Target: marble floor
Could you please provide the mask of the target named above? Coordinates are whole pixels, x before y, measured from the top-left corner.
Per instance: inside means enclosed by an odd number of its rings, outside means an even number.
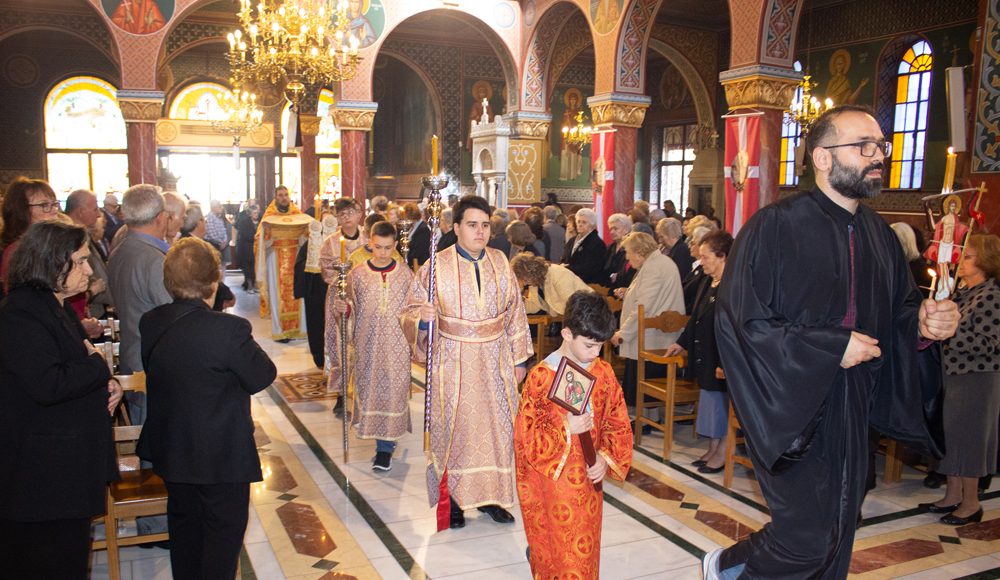
[[[481,580],[531,578],[520,512],[514,525],[498,525],[474,510],[467,512],[466,528],[435,533],[434,512],[428,507],[421,433],[413,433],[399,443],[390,473],[375,473],[370,469],[375,444],[351,438],[349,458],[344,458],[342,422],[330,413],[335,400],[313,386],[309,374],[314,369],[304,340],[281,345],[269,339],[269,323],[256,316],[258,297],[240,292],[241,275],[228,279],[238,298],[234,312],[252,321],[256,338],[274,361],[283,380],[252,398],[257,441],[265,479],[252,487],[249,523],[240,568],[244,579],[448,578]],[[601,559],[602,579],[663,578],[700,579],[699,559],[705,552],[734,542],[767,522],[767,511],[752,473],[738,465],[732,489],[722,487],[722,475],[701,475],[688,466],[702,451],[689,426],[678,426],[671,462],[660,460],[661,436],[646,436],[635,454],[633,469],[624,485],[606,484]],[[937,500],[942,493],[922,487],[922,473],[904,465],[902,481],[887,486],[880,481],[863,506],[864,521],[857,535],[850,574],[862,578],[1000,578],[1000,477],[985,497],[986,521],[956,529],[914,509],[918,502]],[[123,579],[170,579],[169,554],[164,549],[132,547],[121,550]],[[94,552],[92,578],[108,578],[106,553]],[[422,401],[418,391],[410,402],[415,426],[419,429]]]

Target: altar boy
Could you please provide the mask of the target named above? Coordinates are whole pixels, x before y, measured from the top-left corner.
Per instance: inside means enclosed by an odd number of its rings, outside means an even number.
[[[624,481],[632,460],[632,430],[622,390],[610,365],[599,357],[602,345],[615,333],[615,319],[603,298],[590,291],[578,291],[569,298],[564,315],[561,347],[532,369],[526,380],[515,425],[514,443],[518,493],[529,547],[531,569],[535,578],[571,577],[596,578],[599,574],[603,493],[595,490],[595,485],[607,476]],[[548,394],[561,361],[564,357],[583,368],[596,379],[589,402],[583,414],[576,415],[548,400]],[[578,434],[590,431],[597,461],[590,467],[586,464]]]

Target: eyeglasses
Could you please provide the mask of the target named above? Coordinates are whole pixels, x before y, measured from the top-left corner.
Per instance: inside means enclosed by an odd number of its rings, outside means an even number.
[[[48,201],[50,202],[30,203],[27,205],[30,207],[37,207],[41,209],[45,213],[50,213],[53,211],[57,211],[60,207],[59,201]]]
[[[824,146],[819,146],[826,149],[832,149],[842,147],[855,146],[859,148],[862,156],[867,157],[874,157],[876,151],[882,151],[884,157],[890,157],[892,149],[892,143],[887,141],[875,141],[867,140],[857,142]]]

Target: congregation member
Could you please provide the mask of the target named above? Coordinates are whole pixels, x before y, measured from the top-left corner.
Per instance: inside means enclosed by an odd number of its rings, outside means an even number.
[[[431,233],[422,213],[416,203],[411,202],[404,205],[402,209],[404,217],[412,223],[408,234],[410,241],[407,259],[412,264],[415,260],[418,265],[422,265],[429,257],[429,253],[431,237]]]
[[[601,348],[614,332],[615,320],[604,298],[589,290],[574,293],[567,302],[563,326],[561,347],[533,368],[526,381],[515,423],[514,445],[517,474],[517,489],[529,547],[529,560],[534,578],[595,578],[599,577],[603,492],[594,489],[606,476],[623,482],[631,466],[633,440],[628,411],[611,365],[600,358]],[[596,378],[585,412],[577,415],[550,401],[548,395],[561,361],[565,358],[577,364]],[[578,435],[590,432],[596,454],[594,466],[587,466]]]
[[[506,228],[506,234],[510,244],[510,249],[508,253],[508,258],[512,258],[518,254],[525,253],[535,256],[542,256],[546,253],[542,242],[536,238],[527,224],[520,220],[512,220]]]
[[[659,221],[656,227],[656,236],[660,244],[660,251],[671,258],[677,266],[682,280],[691,273],[694,260],[684,237],[681,223],[678,219],[670,217]]]
[[[450,527],[459,529],[465,525],[463,508],[476,506],[498,523],[512,523],[515,519],[507,510],[513,506],[513,417],[517,410],[518,386],[526,374],[526,362],[532,355],[531,339],[518,283],[504,254],[487,246],[490,226],[489,207],[485,199],[469,194],[457,203],[454,210],[457,244],[438,253],[435,260],[436,302],[428,303],[429,264],[422,267],[412,286],[401,323],[415,360],[435,365],[432,389],[432,413],[428,483],[431,505],[437,505],[442,490],[451,495]],[[435,335],[433,361],[424,361],[431,321]]]
[[[714,231],[709,225],[694,227],[687,239],[688,252],[693,261],[691,270],[687,275],[682,277],[682,285],[684,293],[685,306],[690,312],[697,294],[698,289],[707,276],[700,262],[700,249],[701,243],[705,236]]]
[[[635,275],[635,269],[631,266],[626,258],[624,249],[621,245],[622,240],[632,231],[633,222],[627,215],[620,213],[610,215],[607,221],[612,242],[606,249],[602,276],[604,285],[619,298],[623,297],[624,289],[628,287]],[[622,288],[620,292],[614,291]]]
[[[565,259],[570,269],[587,284],[605,284],[606,280],[603,275],[607,249],[596,230],[597,226],[597,214],[592,209],[582,208],[575,214],[576,232],[572,247],[567,249],[567,255]]]
[[[225,259],[225,252],[228,247],[230,239],[230,235],[228,229],[228,221],[225,215],[224,207],[220,201],[214,199],[210,201],[210,212],[205,218],[205,233],[203,239],[221,252]]]
[[[497,249],[509,256],[511,244],[506,234],[506,229],[511,221],[510,213],[505,208],[496,208],[491,215],[491,238],[488,243],[488,247]]]
[[[368,239],[371,255],[368,259],[352,268],[348,276],[347,300],[334,299],[334,308],[337,318],[347,317],[350,335],[355,346],[352,366],[355,388],[351,423],[358,439],[376,439],[376,452],[372,466],[373,470],[385,472],[391,470],[393,454],[398,440],[412,430],[409,409],[411,374],[409,345],[399,323],[412,284],[413,274],[395,255],[396,230],[389,221],[381,220],[373,224]]]
[[[543,251],[539,255],[546,257],[550,254],[552,245],[552,240],[549,236],[544,226],[545,222],[544,214],[542,208],[537,206],[533,206],[526,209],[522,214],[521,219],[530,229]]]
[[[371,213],[364,219],[363,234],[365,243],[349,254],[349,260],[352,269],[357,266],[364,264],[373,257],[374,253],[373,249],[370,243],[371,239],[371,231],[376,224],[382,222],[387,221],[383,215],[375,213]],[[401,255],[394,249],[391,255],[392,259],[401,263],[403,260]]]
[[[896,222],[890,226],[895,233],[903,250],[904,256],[909,265],[911,273],[918,288],[925,289],[929,289],[932,281],[930,265],[923,257],[918,245],[916,235],[912,226],[904,222]]]
[[[547,205],[543,210],[544,221],[543,228],[545,232],[549,237],[550,243],[548,251],[545,257],[549,262],[557,264],[561,262],[565,246],[567,233],[566,228],[560,225],[557,221],[560,211],[556,205]]]
[[[123,389],[111,376],[106,360],[88,340],[74,312],[66,303],[66,298],[86,290],[90,276],[88,235],[83,227],[52,221],[31,225],[10,261],[10,293],[0,305],[0,435],[10,448],[0,461],[0,554],[4,558],[5,578],[34,578],[87,579],[90,562],[92,519],[105,514],[105,489],[118,475],[110,419],[121,398]]]
[[[191,203],[185,213],[185,219],[180,231],[180,239],[193,237],[204,241],[207,227],[206,224],[207,220],[204,216],[200,205]],[[226,284],[220,279],[214,301],[211,305],[213,311],[221,312],[228,308],[235,306],[236,301],[235,296]],[[218,252],[221,260],[222,253]],[[213,244],[212,247],[219,251]]]
[[[319,261],[322,277],[328,288],[326,297],[324,318],[325,348],[329,369],[328,388],[339,392],[341,365],[340,349],[344,342],[339,334],[339,328],[335,316],[335,300],[337,291],[338,265],[368,241],[359,225],[364,216],[357,201],[346,196],[336,200],[333,206],[338,222],[338,227],[333,234],[326,237],[321,248]],[[343,412],[345,403],[339,397],[333,411],[338,414]]]
[[[86,293],[82,294],[86,303],[86,316],[80,318],[91,318],[95,319],[104,317],[109,311],[114,309],[113,297],[109,287],[107,267],[96,244],[90,241],[88,261],[93,272],[91,282]],[[73,222],[91,230],[102,216],[97,203],[97,196],[91,191],[84,189],[72,191],[66,201],[65,213],[71,218]]]
[[[959,263],[957,274],[961,284],[954,298],[962,315],[957,332],[943,344],[944,379],[943,421],[944,425],[945,452],[936,471],[947,476],[947,488],[944,498],[932,503],[921,503],[920,507],[932,513],[942,513],[941,523],[957,526],[982,521],[984,512],[979,500],[979,479],[997,471],[998,419],[1000,412],[1000,286],[996,280],[1000,272],[1000,236],[976,234],[971,236]]]
[[[742,228],[727,262],[716,303],[716,336],[730,394],[749,447],[754,471],[770,510],[771,522],[731,547],[710,552],[702,562],[705,578],[807,578],[847,578],[867,471],[869,426],[919,451],[938,454],[924,418],[924,399],[918,377],[918,341],[945,340],[954,334],[960,314],[954,301],[921,300],[893,231],[876,212],[859,201],[876,196],[881,189],[889,147],[877,122],[865,108],[845,104],[828,110],[814,122],[806,139],[807,154],[816,175],[816,189],[787,197],[756,212]]]
[[[4,196],[0,213],[2,220],[2,231],[0,235],[0,285],[1,295],[7,291],[7,280],[10,261],[22,237],[33,223],[56,219],[60,210],[60,205],[50,185],[42,180],[19,177],[9,185]]]
[[[575,215],[577,210],[573,210],[568,216],[564,216],[565,220],[566,236],[566,242],[563,248],[563,251],[561,263],[568,264],[568,260],[571,252],[575,244],[575,240],[577,235]]]
[[[321,209],[318,218],[308,224],[308,241],[300,246],[297,253],[293,273],[294,277],[293,296],[303,302],[306,320],[306,331],[309,350],[316,368],[321,369],[325,368],[326,300],[329,288],[322,275],[320,259],[325,238],[333,234],[337,223],[329,206],[313,207],[309,209]]]
[[[104,236],[105,231],[106,221],[102,213],[97,219],[94,224],[89,230],[92,242],[100,257],[106,264],[110,254],[110,245]]]
[[[234,578],[248,520],[250,483],[262,479],[249,397],[270,385],[276,377],[276,367],[253,338],[251,324],[246,319],[210,310],[221,278],[219,253],[206,241],[191,236],[174,243],[162,263],[164,284],[173,301],[144,314],[139,325],[142,338],[141,357],[146,372],[149,413],[137,445],[137,455],[153,464],[153,471],[164,480],[167,490],[167,521],[170,538],[170,560],[172,577],[190,579]]]
[[[105,228],[104,237],[109,248],[116,233],[124,224],[118,197],[114,193],[104,196],[101,212],[105,220]]]
[[[441,234],[437,247],[437,251],[441,251],[450,247],[457,243],[457,235],[454,230],[453,225],[453,217],[454,213],[453,208],[446,208],[441,211],[439,227]]]
[[[638,372],[638,306],[643,305],[646,319],[668,311],[686,314],[679,274],[675,263],[658,251],[658,245],[652,237],[644,233],[630,233],[621,242],[627,258],[637,272],[624,297],[618,330],[611,339],[612,345],[619,346],[619,354],[626,362],[623,387],[626,404],[637,407],[636,396]],[[664,349],[675,342],[680,332],[665,333],[657,329],[646,329],[644,340],[646,349]],[[646,363],[646,376],[652,378],[665,376],[665,367]]]
[[[734,240],[728,232],[717,231],[707,235],[703,240],[699,250],[706,276],[699,287],[687,325],[675,343],[667,348],[666,355],[671,356],[687,350],[687,360],[700,389],[697,416],[695,427],[697,434],[710,440],[708,451],[692,463],[702,473],[710,474],[717,473],[723,469],[725,458],[725,439],[728,427],[729,398],[726,391],[725,375],[720,363],[715,335],[715,306],[718,286],[722,278],[727,258]]]
[[[253,251],[254,239],[259,219],[259,207],[254,200],[250,200],[238,216],[234,226],[236,230],[236,264],[242,271],[245,277],[241,287],[249,294],[257,294],[254,255]]]
[[[525,309],[528,314],[544,311],[551,316],[562,316],[565,310],[567,301],[577,291],[593,291],[581,279],[565,266],[549,262],[542,257],[521,253],[511,258],[510,265],[520,285],[526,288]]]
[[[180,231],[184,222],[188,205],[187,200],[176,192],[163,192],[164,205],[164,211],[168,214],[168,219],[166,224],[165,239],[170,246],[180,238]]]
[[[255,270],[260,298],[260,317],[271,319],[271,338],[276,341],[286,343],[293,339],[305,338],[305,329],[306,314],[302,302],[294,297],[294,276],[281,275],[281,272],[292,272],[299,247],[304,242],[306,227],[312,218],[302,213],[291,200],[288,189],[283,185],[275,189],[275,197],[265,210],[258,225],[254,249],[256,263]]]

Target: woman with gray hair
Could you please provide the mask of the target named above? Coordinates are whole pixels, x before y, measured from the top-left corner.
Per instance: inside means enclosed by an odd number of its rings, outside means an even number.
[[[658,245],[652,237],[644,233],[631,233],[621,241],[627,258],[637,272],[624,297],[620,320],[620,329],[611,339],[612,344],[620,346],[620,354],[626,361],[623,387],[626,403],[632,406],[636,405],[638,342],[638,306],[643,304],[646,317],[652,317],[667,311],[674,311],[682,314],[686,313],[679,272],[674,262],[658,251]],[[676,342],[679,332],[665,333],[655,329],[648,329],[644,338],[646,349],[663,349]],[[646,377],[664,377],[664,366],[647,364]]]
[[[897,222],[890,225],[900,242],[905,257],[909,265],[911,273],[915,282],[920,288],[929,289],[932,282],[932,278],[929,270],[930,264],[923,258],[921,250],[918,245],[914,229],[908,224],[904,222]]]
[[[511,247],[507,258],[511,258],[523,252],[538,256],[544,256],[545,253],[543,244],[539,241],[526,222],[519,220],[512,220],[506,228],[506,235]]]
[[[635,268],[631,266],[626,258],[624,250],[621,245],[622,240],[632,232],[633,221],[626,214],[616,213],[608,217],[607,221],[612,242],[607,248],[604,265],[604,276],[606,280],[603,285],[608,286],[611,293],[621,298],[624,294],[624,289],[628,287],[635,275]]]

